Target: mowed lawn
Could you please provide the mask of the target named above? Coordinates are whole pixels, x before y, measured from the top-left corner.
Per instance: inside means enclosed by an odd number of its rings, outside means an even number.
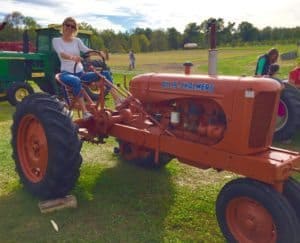
[[[114,138],[109,138],[105,144],[101,145],[84,144],[82,150],[83,162],[80,179],[72,192],[78,199],[78,209],[68,209],[46,214],[41,214],[38,207],[38,200],[25,191],[19,182],[18,177],[14,170],[14,162],[11,157],[10,130],[14,108],[6,102],[0,102],[0,242],[131,242],[225,242],[217,223],[215,216],[215,200],[223,184],[238,176],[228,172],[219,173],[212,170],[202,170],[182,164],[175,159],[164,168],[159,170],[149,170],[125,163],[113,153],[113,149],[116,145]],[[136,71],[127,71],[128,56],[124,54],[112,54],[109,63],[114,73],[115,83],[122,83],[125,75],[127,79],[133,75],[145,72],[183,72],[182,63],[186,61],[194,62],[192,73],[207,73],[207,50],[183,50],[142,54],[136,53]],[[254,70],[257,56],[269,49],[271,46],[258,47],[228,48],[219,49],[219,57],[218,66],[220,74],[237,75],[252,75]],[[294,65],[293,61],[280,61],[281,68],[280,77],[286,77],[288,72]],[[293,144],[285,145],[278,143],[277,146],[284,147],[299,151],[300,137],[299,132],[293,140]],[[278,46],[279,50],[283,52],[294,50],[295,46]],[[54,220],[59,227],[57,233],[51,225],[50,220]]]

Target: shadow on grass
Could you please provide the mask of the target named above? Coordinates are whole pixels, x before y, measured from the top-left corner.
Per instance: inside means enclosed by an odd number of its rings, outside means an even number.
[[[8,102],[0,101],[0,122],[7,121],[11,120],[15,111],[15,107],[9,104]]]
[[[0,242],[16,242],[20,239],[24,242],[32,242],[36,241],[43,242],[120,242],[160,242],[164,241],[164,222],[170,206],[173,201],[173,188],[170,182],[170,175],[168,171],[162,168],[160,171],[147,170],[140,168],[118,161],[115,167],[105,168],[98,164],[85,164],[79,181],[74,191],[78,201],[78,209],[67,209],[47,214],[40,214],[38,207],[38,200],[33,198],[26,192],[22,189],[14,190],[14,193],[0,198],[0,212],[1,216],[0,229]],[[55,221],[60,230],[56,233],[50,223],[51,218]],[[96,168],[99,172],[95,173]]]

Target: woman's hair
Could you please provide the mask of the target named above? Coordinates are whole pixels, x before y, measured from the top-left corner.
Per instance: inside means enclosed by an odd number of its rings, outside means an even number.
[[[62,24],[62,30],[63,28],[63,24],[64,26],[67,22],[68,23],[72,22],[74,24],[75,28],[73,35],[76,36],[77,34],[78,29],[78,25],[76,21],[73,17],[68,17],[66,18],[65,18]]]
[[[275,48],[271,48],[268,52],[268,56],[275,55],[279,56],[277,55],[279,55],[279,51]]]

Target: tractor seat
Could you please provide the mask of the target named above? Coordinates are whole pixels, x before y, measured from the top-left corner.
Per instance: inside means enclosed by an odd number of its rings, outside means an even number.
[[[71,87],[66,84],[62,81],[61,81],[60,77],[60,73],[57,73],[55,76],[56,81],[62,86],[69,89],[73,89]]]
[[[60,78],[60,74],[62,73],[57,73],[55,76],[55,78],[57,82],[61,88],[61,94],[65,100],[67,104],[70,108],[72,108],[77,105],[76,104],[77,96],[76,98],[73,94],[73,88],[69,85],[65,84]],[[85,89],[86,88],[91,88],[93,84],[93,83],[80,82],[82,83],[82,88],[80,92],[80,95],[83,95],[84,99],[91,105],[93,102],[92,100],[87,93]]]
[[[72,87],[71,87],[63,82],[60,78],[60,73],[57,73],[55,76],[55,78],[61,88],[62,94],[62,95],[67,103],[69,107],[71,107],[74,99],[73,90],[72,92]]]

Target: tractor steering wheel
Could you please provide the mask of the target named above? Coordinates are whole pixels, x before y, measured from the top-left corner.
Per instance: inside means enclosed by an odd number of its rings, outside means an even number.
[[[85,72],[91,71],[89,67],[92,66],[98,71],[107,70],[108,68],[108,67],[105,61],[107,59],[103,56],[102,52],[96,50],[92,50],[87,52],[82,55],[82,64]],[[75,63],[74,68],[74,73],[76,72],[77,64],[78,63]]]

